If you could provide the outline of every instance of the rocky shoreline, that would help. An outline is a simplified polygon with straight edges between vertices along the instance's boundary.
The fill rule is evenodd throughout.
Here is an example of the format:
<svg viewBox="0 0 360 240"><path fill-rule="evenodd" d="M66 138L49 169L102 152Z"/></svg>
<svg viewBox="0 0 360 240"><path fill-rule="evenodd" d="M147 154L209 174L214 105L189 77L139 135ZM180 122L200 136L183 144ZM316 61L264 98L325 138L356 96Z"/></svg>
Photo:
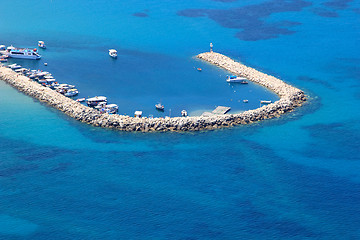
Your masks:
<svg viewBox="0 0 360 240"><path fill-rule="evenodd" d="M253 110L249 110L238 114L230 114L209 116L189 117L157 118L138 118L115 114L101 113L97 110L86 106L35 82L27 77L17 73L6 67L0 67L0 79L6 82L22 92L61 111L77 120L97 127L101 127L125 131L155 132L176 131L190 131L209 130L243 124L247 124L266 119L277 117L302 105L307 100L304 92L272 76L260 72L252 68L248 67L221 54L212 52L198 54L198 58L223 68L238 75L242 76L275 92L280 98L280 100Z"/></svg>

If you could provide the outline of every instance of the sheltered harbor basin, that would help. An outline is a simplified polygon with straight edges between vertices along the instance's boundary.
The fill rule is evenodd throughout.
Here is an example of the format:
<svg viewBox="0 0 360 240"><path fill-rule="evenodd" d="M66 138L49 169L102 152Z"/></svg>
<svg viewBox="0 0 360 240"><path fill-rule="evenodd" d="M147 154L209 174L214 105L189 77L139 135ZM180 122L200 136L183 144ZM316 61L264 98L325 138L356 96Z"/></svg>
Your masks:
<svg viewBox="0 0 360 240"><path fill-rule="evenodd" d="M237 125L242 124L246 124L261 120L277 117L302 105L307 100L304 92L272 76L263 73L235 61L228 57L218 53L212 52L208 52L197 55L198 58L225 69L233 73L244 77L253 82L261 85L275 92L280 98L280 100L253 110L249 110L238 114L233 114L191 117L155 118L138 118L114 114L101 113L97 110L86 106L55 91L41 85L33 81L27 77L17 73L6 67L0 67L0 78L9 84L28 95L48 104L53 107L78 120L92 125L98 127L109 128L124 131L139 131L143 132L166 131L191 131L208 130Z"/></svg>

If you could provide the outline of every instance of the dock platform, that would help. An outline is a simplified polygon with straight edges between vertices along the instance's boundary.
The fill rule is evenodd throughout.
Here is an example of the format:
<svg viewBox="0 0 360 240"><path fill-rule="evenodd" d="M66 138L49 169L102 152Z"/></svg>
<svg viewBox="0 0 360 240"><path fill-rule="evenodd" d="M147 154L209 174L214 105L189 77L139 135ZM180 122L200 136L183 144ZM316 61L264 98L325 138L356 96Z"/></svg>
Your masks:
<svg viewBox="0 0 360 240"><path fill-rule="evenodd" d="M217 115L226 114L229 110L230 112L231 107L219 106L214 110L213 109L212 113Z"/></svg>
<svg viewBox="0 0 360 240"><path fill-rule="evenodd" d="M223 115L227 113L227 112L231 110L231 107L219 106L217 107L216 108L216 109L211 112L205 112L201 115L207 117L208 117L216 115Z"/></svg>

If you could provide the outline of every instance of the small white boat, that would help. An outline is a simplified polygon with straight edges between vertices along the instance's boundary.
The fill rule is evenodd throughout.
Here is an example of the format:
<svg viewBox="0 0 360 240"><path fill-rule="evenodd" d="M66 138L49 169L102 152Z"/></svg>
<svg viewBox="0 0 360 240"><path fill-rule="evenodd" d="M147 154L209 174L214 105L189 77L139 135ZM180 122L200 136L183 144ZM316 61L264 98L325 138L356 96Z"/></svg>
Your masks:
<svg viewBox="0 0 360 240"><path fill-rule="evenodd" d="M242 101L245 103L248 103L248 100L246 99Z"/></svg>
<svg viewBox="0 0 360 240"><path fill-rule="evenodd" d="M243 83L245 81L247 83L246 81L247 79L243 77L240 77L232 75L233 76L227 75L226 81L230 83L234 83L238 82Z"/></svg>
<svg viewBox="0 0 360 240"><path fill-rule="evenodd" d="M102 101L104 102L100 102L93 108L98 109L99 109L99 110L105 107L107 103L108 102Z"/></svg>
<svg viewBox="0 0 360 240"><path fill-rule="evenodd" d="M80 98L75 100L78 102L84 102L85 100L85 98Z"/></svg>
<svg viewBox="0 0 360 240"><path fill-rule="evenodd" d="M187 111L186 110L182 110L181 113L181 114L183 117L187 117L188 115Z"/></svg>
<svg viewBox="0 0 360 240"><path fill-rule="evenodd" d="M67 91L64 95L68 97L71 97L75 96L79 94L79 91L76 89L71 89L67 90Z"/></svg>
<svg viewBox="0 0 360 240"><path fill-rule="evenodd" d="M87 105L93 107L97 106L100 102L107 102L107 98L103 96L97 96L90 98L86 99Z"/></svg>
<svg viewBox="0 0 360 240"><path fill-rule="evenodd" d="M159 103L155 105L156 109L162 111L164 111L164 105L163 105L160 103Z"/></svg>
<svg viewBox="0 0 360 240"><path fill-rule="evenodd" d="M117 58L117 50L113 49L110 49L109 52L109 56L111 56L113 58Z"/></svg>
<svg viewBox="0 0 360 240"><path fill-rule="evenodd" d="M102 113L105 113L114 114L118 112L118 105L114 104L108 104L110 105L106 105L100 109L101 114Z"/></svg>
<svg viewBox="0 0 360 240"><path fill-rule="evenodd" d="M9 61L5 58L0 58L0 62L6 62Z"/></svg>
<svg viewBox="0 0 360 240"><path fill-rule="evenodd" d="M13 70L19 69L23 67L22 66L15 63L15 64L8 65L9 68Z"/></svg>
<svg viewBox="0 0 360 240"><path fill-rule="evenodd" d="M134 116L140 118L142 117L142 111L135 111Z"/></svg>
<svg viewBox="0 0 360 240"><path fill-rule="evenodd" d="M44 41L38 41L38 47L45 49L46 49L46 45L45 45Z"/></svg>
<svg viewBox="0 0 360 240"><path fill-rule="evenodd" d="M269 104L273 102L270 100L261 100L260 103L263 104Z"/></svg>

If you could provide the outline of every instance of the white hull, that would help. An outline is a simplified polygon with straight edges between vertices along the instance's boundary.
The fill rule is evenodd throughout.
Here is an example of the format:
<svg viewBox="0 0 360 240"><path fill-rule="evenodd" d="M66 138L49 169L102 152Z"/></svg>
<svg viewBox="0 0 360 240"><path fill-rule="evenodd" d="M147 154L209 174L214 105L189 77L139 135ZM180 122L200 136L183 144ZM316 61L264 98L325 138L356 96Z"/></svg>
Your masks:
<svg viewBox="0 0 360 240"><path fill-rule="evenodd" d="M246 78L240 77L236 77L238 78L230 79L225 80L230 83L241 82L247 80Z"/></svg>
<svg viewBox="0 0 360 240"><path fill-rule="evenodd" d="M21 59L26 59L37 60L41 58L40 56L28 55L11 54L10 54L8 54L9 57Z"/></svg>

